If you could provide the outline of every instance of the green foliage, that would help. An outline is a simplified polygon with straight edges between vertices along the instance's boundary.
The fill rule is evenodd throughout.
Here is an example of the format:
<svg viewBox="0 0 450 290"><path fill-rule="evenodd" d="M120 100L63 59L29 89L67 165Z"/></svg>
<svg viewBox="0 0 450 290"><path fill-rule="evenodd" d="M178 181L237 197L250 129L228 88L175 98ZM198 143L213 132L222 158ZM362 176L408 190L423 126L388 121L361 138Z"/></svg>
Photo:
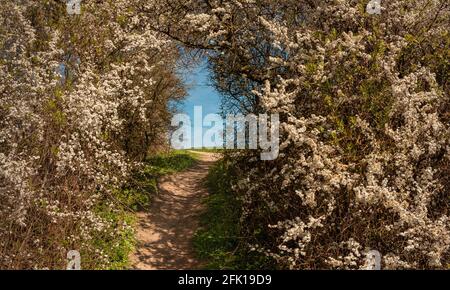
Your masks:
<svg viewBox="0 0 450 290"><path fill-rule="evenodd" d="M193 165L195 161L195 155L187 151L181 150L176 150L169 153L159 154L151 157L146 160L146 166L144 170L144 174L153 174L157 176L174 173L185 169Z"/></svg>
<svg viewBox="0 0 450 290"><path fill-rule="evenodd" d="M126 269L129 263L128 258L131 251L133 250L135 242L133 227L136 221L135 216L124 207L117 210L112 208L105 204L98 206L96 211L99 216L111 223L112 226L108 228L106 232L100 233L93 238L93 246L104 254L108 256L109 263L108 264L108 269L116 270L119 269ZM113 231L120 232L120 235L115 235L109 234ZM96 264L89 261L82 261L82 265L86 262L89 264ZM81 253L82 258L89 257L89 255L84 255Z"/></svg>
<svg viewBox="0 0 450 290"><path fill-rule="evenodd" d="M201 149L192 149L192 151L202 152L215 153L220 153L224 151L224 149L222 148L203 148Z"/></svg>
<svg viewBox="0 0 450 290"><path fill-rule="evenodd" d="M122 189L117 191L115 195L120 201L124 205L128 208L134 211L141 210L147 208L150 203L151 196L156 193L158 189L157 184L157 178L163 175L169 174L183 170L193 165L195 161L195 156L187 151L171 151L170 153L160 154L146 158L143 168L135 172L133 176L127 184Z"/></svg>
<svg viewBox="0 0 450 290"><path fill-rule="evenodd" d="M201 227L194 236L194 247L199 258L205 261L207 269L235 270L238 269L259 269L264 268L268 263L267 258L259 254L250 252L246 244L247 238L241 236L240 229L240 210L241 206L239 201L231 190L231 184L234 179L229 162L225 160L220 160L211 168L206 181L210 194L205 200L207 209L201 218Z"/></svg>
<svg viewBox="0 0 450 290"><path fill-rule="evenodd" d="M102 233L94 237L93 244L95 248L100 250L109 256L109 269L126 269L129 265L128 256L133 249L135 244L135 238L133 230L132 230L136 220L134 212L148 208L151 202L151 197L158 191L157 182L158 177L186 169L194 164L195 160L193 155L185 151L173 151L166 154L160 154L153 156L147 158L142 169L136 172L129 181L122 189L114 191L113 196L118 208L113 209L103 203L97 207L96 211L99 216L115 225L111 230L119 230L121 235L108 235L108 233Z"/></svg>
<svg viewBox="0 0 450 290"><path fill-rule="evenodd" d="M235 251L238 245L239 221L239 206L231 191L231 181L225 160L220 160L215 166L211 168L206 181L208 187L211 194L207 197L205 201L207 208L206 212L201 216L201 229L194 235L194 246L199 258L207 261L207 269L236 269L236 258Z"/></svg>
<svg viewBox="0 0 450 290"><path fill-rule="evenodd" d="M54 94L54 98L48 99L45 105L44 109L47 114L52 117L52 122L57 126L62 126L66 125L67 121L67 118L64 113L61 107L63 102L62 97L62 92L60 89L56 89Z"/></svg>
<svg viewBox="0 0 450 290"><path fill-rule="evenodd" d="M194 238L194 245L199 258L206 260L208 262L207 269L237 269L236 264L236 257L234 252L238 245L238 209L234 200L229 194L219 193L210 196L205 200L208 208L207 212L202 217L202 222L203 228L197 232Z"/></svg>

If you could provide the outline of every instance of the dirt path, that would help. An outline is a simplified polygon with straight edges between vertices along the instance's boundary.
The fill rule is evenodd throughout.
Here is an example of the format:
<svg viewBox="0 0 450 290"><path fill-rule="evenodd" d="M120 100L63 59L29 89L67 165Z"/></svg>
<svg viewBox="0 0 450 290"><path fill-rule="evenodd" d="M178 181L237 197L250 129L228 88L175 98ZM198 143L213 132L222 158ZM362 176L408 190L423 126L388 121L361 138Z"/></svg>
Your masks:
<svg viewBox="0 0 450 290"><path fill-rule="evenodd" d="M199 214L203 211L202 198L207 195L207 191L203 184L209 168L217 158L215 154L207 153L199 153L199 163L184 171L160 179L160 193L155 197L149 210L145 212L138 213L137 243L136 250L130 257L133 269L195 269L201 266L194 256L192 245L192 238L198 226Z"/></svg>

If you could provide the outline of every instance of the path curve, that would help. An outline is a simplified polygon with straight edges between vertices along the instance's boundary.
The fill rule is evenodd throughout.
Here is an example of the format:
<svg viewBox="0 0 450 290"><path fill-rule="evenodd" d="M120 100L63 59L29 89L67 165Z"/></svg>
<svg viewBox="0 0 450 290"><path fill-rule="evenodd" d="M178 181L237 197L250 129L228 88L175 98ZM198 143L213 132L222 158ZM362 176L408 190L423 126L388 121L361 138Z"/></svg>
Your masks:
<svg viewBox="0 0 450 290"><path fill-rule="evenodd" d="M201 267L201 263L195 259L192 243L192 238L199 225L199 216L203 210L202 199L208 194L203 182L209 168L218 158L217 154L201 152L195 152L198 156L198 163L187 170L164 177L159 181L159 194L155 196L150 207L147 211L138 213L138 223L136 236L137 240L136 250L130 257L131 264L133 269L197 269Z"/></svg>

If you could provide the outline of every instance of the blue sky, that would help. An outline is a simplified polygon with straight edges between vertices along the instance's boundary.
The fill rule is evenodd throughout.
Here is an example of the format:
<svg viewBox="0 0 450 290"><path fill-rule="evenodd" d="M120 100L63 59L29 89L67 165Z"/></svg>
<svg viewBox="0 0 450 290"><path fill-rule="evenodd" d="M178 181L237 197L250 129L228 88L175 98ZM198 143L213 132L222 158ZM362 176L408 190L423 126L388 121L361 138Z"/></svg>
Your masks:
<svg viewBox="0 0 450 290"><path fill-rule="evenodd" d="M210 74L207 68L207 64L206 61L200 64L192 72L182 72L182 76L189 88L188 91L188 95L180 109L182 113L188 114L191 120L192 133L191 138L193 137L194 132L193 128L194 124L194 106L202 106L203 117L207 115L207 114L220 113L220 95L211 84L210 78ZM211 147L212 143L210 144L203 144L204 147ZM204 126L203 133L209 128Z"/></svg>
<svg viewBox="0 0 450 290"><path fill-rule="evenodd" d="M188 95L182 107L182 112L189 114L192 118L193 114L194 106L203 106L203 114L205 115L211 113L219 113L220 101L220 95L210 83L210 76L209 72L207 68L207 63L203 62L192 71L183 75L187 85L191 88L188 91Z"/></svg>

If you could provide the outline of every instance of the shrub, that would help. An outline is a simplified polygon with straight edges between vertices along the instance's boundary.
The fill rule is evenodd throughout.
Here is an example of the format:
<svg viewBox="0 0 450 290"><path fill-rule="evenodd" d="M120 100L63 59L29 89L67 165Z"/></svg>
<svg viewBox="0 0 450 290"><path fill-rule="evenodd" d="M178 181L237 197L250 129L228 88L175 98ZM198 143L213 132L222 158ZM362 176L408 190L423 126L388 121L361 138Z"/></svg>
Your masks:
<svg viewBox="0 0 450 290"><path fill-rule="evenodd" d="M113 263L122 260L127 245L113 245L117 241L128 243L130 232L129 219L118 200L123 199L130 203L147 202L137 199L134 193L117 191L129 178L132 172L146 156L149 150L157 151L166 141L167 123L173 111L172 104L184 96L184 90L174 71L179 51L172 41L146 26L146 16L137 10L138 1L82 1L82 14L68 16L64 1L0 1L0 260L0 268L16 269L43 268L61 269L66 267L66 255L69 250L81 251L84 268L121 267Z"/></svg>
<svg viewBox="0 0 450 290"><path fill-rule="evenodd" d="M450 11L447 1L382 1L382 15L369 15L365 10L368 1L353 0L301 1L242 1L201 3L185 0L176 12L158 11L168 22L159 23L159 29L193 47L207 49L217 86L225 95L223 107L243 112L280 114L280 155L275 161L259 161L259 152L249 150L230 154L237 179L233 187L242 205L240 235L253 238L254 250L276 260L279 268L299 269L310 268L334 268L357 269L367 267L366 251L377 250L381 253L383 268L446 268L450 261L449 182L449 103L448 66Z"/></svg>

